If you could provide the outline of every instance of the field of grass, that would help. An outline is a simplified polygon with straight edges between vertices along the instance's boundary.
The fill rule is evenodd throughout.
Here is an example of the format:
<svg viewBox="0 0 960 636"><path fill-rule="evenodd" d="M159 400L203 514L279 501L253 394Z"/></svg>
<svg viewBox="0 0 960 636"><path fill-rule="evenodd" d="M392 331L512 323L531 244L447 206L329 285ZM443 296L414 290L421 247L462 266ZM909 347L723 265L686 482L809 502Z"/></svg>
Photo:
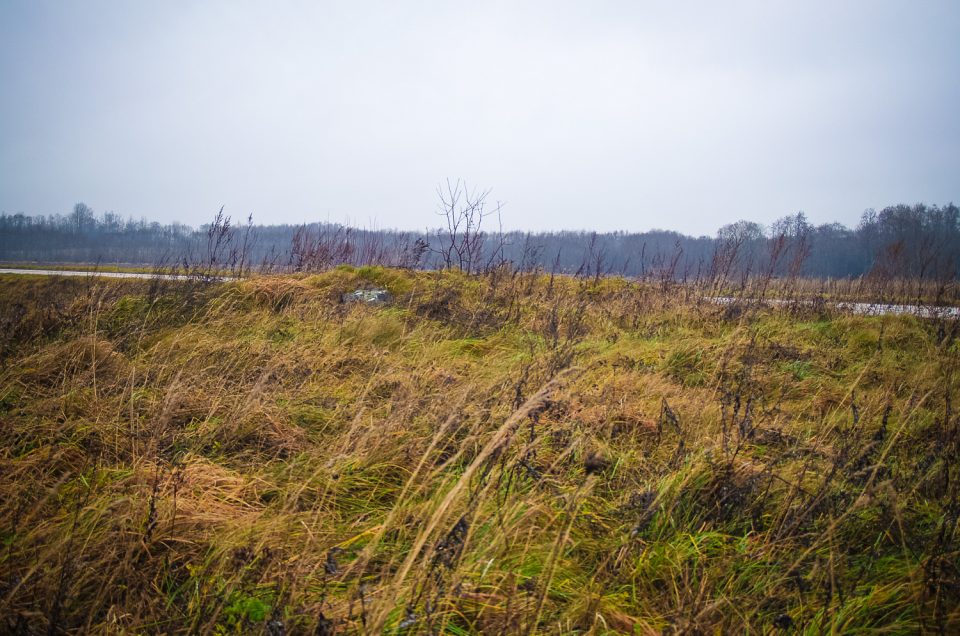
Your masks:
<svg viewBox="0 0 960 636"><path fill-rule="evenodd" d="M516 633L931 633L960 631L960 418L953 407L960 383L958 323L899 316L844 316L815 305L763 307L703 303L696 288L501 272L484 276L344 267L321 274L255 278L223 284L0 276L0 631L11 633ZM342 304L341 293L374 286L388 288L395 299L387 305Z"/></svg>

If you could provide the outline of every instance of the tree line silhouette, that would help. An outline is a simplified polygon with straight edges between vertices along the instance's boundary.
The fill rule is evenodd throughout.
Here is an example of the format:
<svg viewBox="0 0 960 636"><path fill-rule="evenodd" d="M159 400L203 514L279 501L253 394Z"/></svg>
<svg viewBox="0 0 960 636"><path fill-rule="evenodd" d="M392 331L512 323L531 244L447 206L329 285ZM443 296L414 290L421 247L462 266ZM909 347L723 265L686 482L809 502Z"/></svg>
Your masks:
<svg viewBox="0 0 960 636"><path fill-rule="evenodd" d="M239 226L221 210L209 224L196 228L178 223L164 224L122 217L111 212L98 215L88 206L79 202L69 214L38 215L0 213L0 261L9 262L82 263L194 266L201 264L242 274L252 271L317 271L341 264L382 265L425 269L451 267L472 271L508 266L522 271L539 270L596 277L613 274L635 277L665 276L677 281L712 276L729 280L754 276L829 278L853 278L871 275L937 281L954 281L960 268L960 209L955 205L902 204L864 212L855 229L836 223L812 225L802 212L782 218L767 227L745 220L722 226L714 236L690 236L667 230L598 233L582 231L505 232L482 222L500 209L486 207L486 193L470 192L458 182L439 190L443 220L440 229L419 232L357 228L331 223L255 225L251 216Z"/></svg>

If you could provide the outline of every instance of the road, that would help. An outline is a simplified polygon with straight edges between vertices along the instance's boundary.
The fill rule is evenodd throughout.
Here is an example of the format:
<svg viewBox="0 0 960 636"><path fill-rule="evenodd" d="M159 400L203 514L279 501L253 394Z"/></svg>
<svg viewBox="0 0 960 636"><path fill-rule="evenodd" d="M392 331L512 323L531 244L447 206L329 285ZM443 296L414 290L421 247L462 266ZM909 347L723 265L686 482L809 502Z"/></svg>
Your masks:
<svg viewBox="0 0 960 636"><path fill-rule="evenodd" d="M34 275L47 276L94 277L137 279L150 279L157 278L165 280L196 280L196 277L184 275L126 272L82 271L60 270L34 269L0 268L0 274ZM228 277L214 277L214 280L226 281Z"/></svg>
<svg viewBox="0 0 960 636"><path fill-rule="evenodd" d="M857 315L911 315L923 318L960 318L960 307L910 304L894 304L839 301L841 302L825 302L826 305L842 312ZM726 305L740 303L750 304L757 301L747 298L721 297L712 297L704 299L717 304ZM797 300L765 299L760 303L772 306L788 306L792 304L813 305L815 301L809 300Z"/></svg>

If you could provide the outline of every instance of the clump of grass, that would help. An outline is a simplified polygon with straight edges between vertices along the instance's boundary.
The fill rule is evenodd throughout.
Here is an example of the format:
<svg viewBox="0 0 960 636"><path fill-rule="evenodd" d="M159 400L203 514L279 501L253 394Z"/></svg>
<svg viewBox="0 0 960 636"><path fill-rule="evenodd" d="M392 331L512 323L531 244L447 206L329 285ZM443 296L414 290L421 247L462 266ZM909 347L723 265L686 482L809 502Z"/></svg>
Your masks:
<svg viewBox="0 0 960 636"><path fill-rule="evenodd" d="M4 632L319 633L596 633L831 631L951 631L960 628L958 417L954 408L960 360L952 326L908 317L844 317L820 309L749 306L733 313L672 285L497 271L484 275L344 267L320 274L252 278L223 284L152 287L147 283L0 279L4 320L25 322L3 343L0 398L0 600ZM395 297L390 306L341 304L340 294L365 285L385 286Z"/></svg>

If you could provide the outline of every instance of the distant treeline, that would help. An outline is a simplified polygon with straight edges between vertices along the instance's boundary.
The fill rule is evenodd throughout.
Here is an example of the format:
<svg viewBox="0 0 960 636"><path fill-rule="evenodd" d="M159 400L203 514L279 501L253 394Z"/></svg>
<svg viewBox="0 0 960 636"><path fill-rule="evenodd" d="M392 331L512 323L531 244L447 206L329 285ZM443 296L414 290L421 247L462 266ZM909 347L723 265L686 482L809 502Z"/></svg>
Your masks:
<svg viewBox="0 0 960 636"><path fill-rule="evenodd" d="M314 271L341 264L378 264L417 268L459 267L473 272L500 265L586 275L668 276L675 279L721 276L726 279L756 275L837 278L876 275L946 281L955 279L960 268L960 209L956 206L899 205L864 212L858 225L852 229L838 223L811 225L802 213L785 217L766 227L746 220L723 226L714 237L693 237L670 231L593 233L567 231L530 233L489 231L490 215L479 202L450 197L443 230L417 232L359 229L335 224L275 225L236 224L221 212L211 223L200 228L122 218L114 213L96 214L85 204L77 204L70 214L43 216L0 213L0 260L10 262L85 263L118 263L195 267L202 266L243 271Z"/></svg>

